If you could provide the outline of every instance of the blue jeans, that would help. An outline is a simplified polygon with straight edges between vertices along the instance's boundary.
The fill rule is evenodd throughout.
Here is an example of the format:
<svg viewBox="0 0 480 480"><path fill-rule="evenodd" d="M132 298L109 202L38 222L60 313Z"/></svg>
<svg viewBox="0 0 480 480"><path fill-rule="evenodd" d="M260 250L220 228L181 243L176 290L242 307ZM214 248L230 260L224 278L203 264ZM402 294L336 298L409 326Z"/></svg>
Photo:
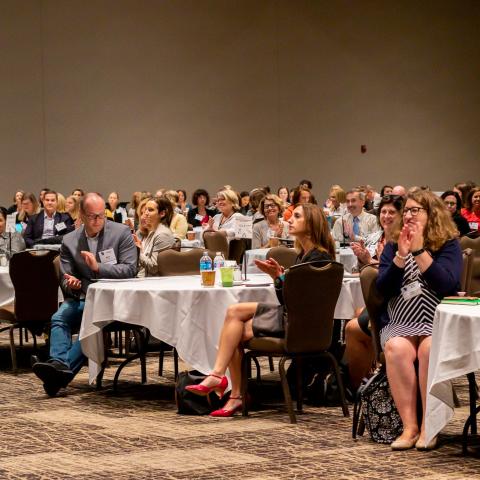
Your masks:
<svg viewBox="0 0 480 480"><path fill-rule="evenodd" d="M80 301L69 299L62 304L57 312L52 316L50 340L50 357L63 363L75 374L80 370L86 357L83 354L79 340L72 343L72 330L78 330L81 323L85 301Z"/></svg>

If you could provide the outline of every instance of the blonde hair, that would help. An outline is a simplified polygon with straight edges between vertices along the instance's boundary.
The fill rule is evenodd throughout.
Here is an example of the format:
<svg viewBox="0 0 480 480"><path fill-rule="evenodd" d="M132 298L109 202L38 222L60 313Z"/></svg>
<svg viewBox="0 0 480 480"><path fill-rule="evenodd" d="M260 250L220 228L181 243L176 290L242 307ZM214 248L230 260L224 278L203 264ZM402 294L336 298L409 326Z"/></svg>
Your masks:
<svg viewBox="0 0 480 480"><path fill-rule="evenodd" d="M264 208L264 204L266 200L268 200L273 201L278 208L279 210L279 216L283 213L284 207L284 205L282 201L277 195L273 194L268 194L264 196L260 202L259 209L260 213L264 216L265 216Z"/></svg>
<svg viewBox="0 0 480 480"><path fill-rule="evenodd" d="M63 194L57 192L57 211L61 213L65 213L65 198Z"/></svg>
<svg viewBox="0 0 480 480"><path fill-rule="evenodd" d="M346 192L338 185L332 185L332 186L330 190L330 196L334 196L337 203L341 204L346 202Z"/></svg>
<svg viewBox="0 0 480 480"><path fill-rule="evenodd" d="M218 197L222 196L228 201L232 204L232 207L234 211L239 211L240 209L239 203L238 196L233 190L229 189L224 189L226 190L222 190L217 193L217 199L218 201Z"/></svg>
<svg viewBox="0 0 480 480"><path fill-rule="evenodd" d="M71 212L67 212L74 221L79 217L80 211L80 203L76 196L71 195L69 196L68 196L66 200L70 199L73 200L74 204L74 207L72 211Z"/></svg>
<svg viewBox="0 0 480 480"><path fill-rule="evenodd" d="M410 199L421 205L425 210L427 214L427 222L423 233L425 248L432 252L438 251L447 241L457 238L459 233L450 213L447 209L442 199L429 190L415 189L417 190L410 190L407 195L406 200ZM397 243L400 232L404 224L404 216L402 215L401 223L399 229L392 236L393 240Z"/></svg>
<svg viewBox="0 0 480 480"><path fill-rule="evenodd" d="M173 190L168 190L163 193L163 197L169 200L174 208L176 207L179 199L179 195L178 195L177 191Z"/></svg>

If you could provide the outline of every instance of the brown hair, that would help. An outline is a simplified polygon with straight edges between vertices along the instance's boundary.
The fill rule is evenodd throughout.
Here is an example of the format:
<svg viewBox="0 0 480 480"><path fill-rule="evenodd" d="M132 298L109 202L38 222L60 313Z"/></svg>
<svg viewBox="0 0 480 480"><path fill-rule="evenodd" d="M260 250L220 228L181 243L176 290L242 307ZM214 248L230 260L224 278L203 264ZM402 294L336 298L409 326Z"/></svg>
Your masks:
<svg viewBox="0 0 480 480"><path fill-rule="evenodd" d="M459 235L458 231L450 213L447 209L442 199L429 190L424 190L418 189L413 191L409 191L407 195L406 200L410 199L420 204L426 210L427 216L427 221L423 235L424 239L425 248L433 252L437 251L448 241L457 238ZM392 237L394 241L398 241L399 233L404 224L403 214L399 230L393 233Z"/></svg>
<svg viewBox="0 0 480 480"><path fill-rule="evenodd" d="M282 201L277 195L273 194L268 194L264 196L260 202L259 209L260 213L265 217L264 204L266 200L269 200L275 203L275 204L279 209L279 216L281 215L284 209L283 203Z"/></svg>
<svg viewBox="0 0 480 480"><path fill-rule="evenodd" d="M472 203L473 196L475 193L480 191L480 187L473 187L469 192L465 202L465 207L468 211L472 211L473 205L473 201Z"/></svg>
<svg viewBox="0 0 480 480"><path fill-rule="evenodd" d="M326 252L331 256L332 260L335 260L335 244L330 232L328 222L322 209L316 205L309 203L304 204L300 204L297 206L302 207L304 216L306 229L310 239L316 249L322 252ZM301 254L301 248L296 240L295 245L296 250Z"/></svg>
<svg viewBox="0 0 480 480"><path fill-rule="evenodd" d="M26 200L27 200L31 201L33 206L34 212L34 214L39 212L39 203L36 197L33 193L30 192L25 194L22 200L22 202ZM23 210L18 214L18 218L20 222L24 221L25 217L25 211Z"/></svg>
<svg viewBox="0 0 480 480"><path fill-rule="evenodd" d="M69 195L66 200L71 199L74 203L74 207L72 212L68 212L72 219L76 221L79 216L80 212L80 203L76 196L72 195Z"/></svg>

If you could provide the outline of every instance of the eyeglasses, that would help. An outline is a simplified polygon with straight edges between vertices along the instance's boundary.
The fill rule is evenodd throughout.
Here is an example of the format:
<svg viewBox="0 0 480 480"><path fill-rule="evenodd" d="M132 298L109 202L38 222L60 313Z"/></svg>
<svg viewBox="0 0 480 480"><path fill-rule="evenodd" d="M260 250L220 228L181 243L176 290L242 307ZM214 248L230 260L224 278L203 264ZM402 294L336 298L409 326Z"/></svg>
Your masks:
<svg viewBox="0 0 480 480"><path fill-rule="evenodd" d="M264 210L275 209L277 208L277 205L275 204L267 204L265 205L264 206Z"/></svg>
<svg viewBox="0 0 480 480"><path fill-rule="evenodd" d="M103 213L99 214L85 214L85 216L88 220L93 221L97 220L98 219L102 220L105 218L105 214Z"/></svg>
<svg viewBox="0 0 480 480"><path fill-rule="evenodd" d="M409 208L405 207L403 211L403 215L405 215L408 213L409 213L413 216L417 216L421 209L422 210L426 210L425 208L419 207L411 207Z"/></svg>
<svg viewBox="0 0 480 480"><path fill-rule="evenodd" d="M457 202L444 201L445 205L448 206L455 206L455 207L457 206Z"/></svg>

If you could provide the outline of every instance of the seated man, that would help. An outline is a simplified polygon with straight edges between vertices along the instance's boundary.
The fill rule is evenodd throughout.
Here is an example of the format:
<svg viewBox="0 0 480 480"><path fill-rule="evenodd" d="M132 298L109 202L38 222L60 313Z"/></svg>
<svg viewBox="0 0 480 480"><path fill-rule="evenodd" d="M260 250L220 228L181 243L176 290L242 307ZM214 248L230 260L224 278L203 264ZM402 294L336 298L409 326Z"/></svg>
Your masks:
<svg viewBox="0 0 480 480"><path fill-rule="evenodd" d="M365 194L358 189L352 189L346 193L346 202L348 213L338 218L333 227L332 233L334 240L339 242L360 240L377 231L380 229L376 216L368 213L364 211L365 198Z"/></svg>
<svg viewBox="0 0 480 480"><path fill-rule="evenodd" d="M31 248L36 244L61 244L64 235L74 229L74 223L69 214L57 212L58 197L56 192L49 190L44 193L43 201L44 209L39 213L31 217L28 222L24 235L24 238L27 248Z"/></svg>
<svg viewBox="0 0 480 480"><path fill-rule="evenodd" d="M33 358L33 371L43 382L46 393L54 397L61 387L66 387L83 365L85 358L78 340L72 343L72 331L78 330L81 323L87 289L92 280L98 278L132 278L136 275L137 250L128 226L118 223L105 221L105 203L101 196L95 193L89 193L81 200L80 211L83 225L64 237L60 252L60 269L62 276L62 289L66 300L52 318L50 340L50 359L46 362L40 362Z"/></svg>

